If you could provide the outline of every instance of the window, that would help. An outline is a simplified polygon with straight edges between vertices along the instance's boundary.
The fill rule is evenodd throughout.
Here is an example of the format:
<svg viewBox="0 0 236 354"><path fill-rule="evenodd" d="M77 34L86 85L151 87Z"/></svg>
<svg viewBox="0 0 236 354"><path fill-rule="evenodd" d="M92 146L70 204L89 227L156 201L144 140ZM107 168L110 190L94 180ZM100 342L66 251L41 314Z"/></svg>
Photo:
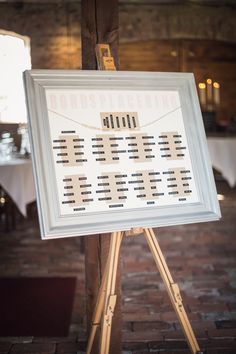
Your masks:
<svg viewBox="0 0 236 354"><path fill-rule="evenodd" d="M31 68L30 49L30 42L28 37L20 36L14 33L0 30L0 107L0 122L15 123L23 123L27 121L26 108L22 74L24 70Z"/></svg>

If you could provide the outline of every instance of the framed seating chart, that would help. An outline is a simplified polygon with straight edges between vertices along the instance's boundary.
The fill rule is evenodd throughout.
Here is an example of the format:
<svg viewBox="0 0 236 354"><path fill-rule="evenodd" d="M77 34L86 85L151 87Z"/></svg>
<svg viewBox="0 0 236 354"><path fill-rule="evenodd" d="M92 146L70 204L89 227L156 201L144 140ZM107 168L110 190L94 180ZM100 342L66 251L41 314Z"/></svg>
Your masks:
<svg viewBox="0 0 236 354"><path fill-rule="evenodd" d="M25 84L27 99L32 155L36 185L41 234L43 239L84 235L130 229L134 227L153 227L200 222L220 219L220 213L202 119L193 74L183 73L122 72L42 70L25 71Z"/></svg>

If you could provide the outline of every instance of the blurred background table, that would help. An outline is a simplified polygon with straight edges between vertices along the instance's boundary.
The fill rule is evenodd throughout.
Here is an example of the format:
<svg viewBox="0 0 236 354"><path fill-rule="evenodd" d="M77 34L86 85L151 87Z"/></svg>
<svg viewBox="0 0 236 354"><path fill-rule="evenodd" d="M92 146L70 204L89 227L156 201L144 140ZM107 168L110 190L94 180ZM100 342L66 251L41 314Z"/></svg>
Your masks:
<svg viewBox="0 0 236 354"><path fill-rule="evenodd" d="M0 161L0 184L4 191L8 194L19 210L21 214L25 217L27 216L27 205L35 200L36 198L33 176L32 169L32 163L30 159L11 159L7 161Z"/></svg>
<svg viewBox="0 0 236 354"><path fill-rule="evenodd" d="M236 184L236 137L224 136L226 137L218 136L211 136L207 138L210 155L212 162L213 167L222 174L223 178L227 181L230 187L233 188Z"/></svg>

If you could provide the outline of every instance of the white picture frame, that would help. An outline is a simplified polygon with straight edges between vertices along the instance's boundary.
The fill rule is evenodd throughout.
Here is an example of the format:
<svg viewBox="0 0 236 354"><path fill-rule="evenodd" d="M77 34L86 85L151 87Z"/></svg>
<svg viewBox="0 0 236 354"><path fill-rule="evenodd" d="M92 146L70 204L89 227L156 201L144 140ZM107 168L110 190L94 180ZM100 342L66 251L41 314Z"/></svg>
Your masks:
<svg viewBox="0 0 236 354"><path fill-rule="evenodd" d="M127 72L50 70L33 70L24 72L24 78L27 101L31 147L41 234L43 239L77 236L126 230L136 227L156 227L210 221L220 219L220 211L197 93L193 74L183 73Z"/></svg>

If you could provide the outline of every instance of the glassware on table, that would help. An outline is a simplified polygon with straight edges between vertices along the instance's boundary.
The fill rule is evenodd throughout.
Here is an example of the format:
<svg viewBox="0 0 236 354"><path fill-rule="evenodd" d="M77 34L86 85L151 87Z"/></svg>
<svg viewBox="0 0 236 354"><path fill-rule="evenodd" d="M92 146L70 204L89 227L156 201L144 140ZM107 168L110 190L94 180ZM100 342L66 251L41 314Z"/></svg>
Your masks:
<svg viewBox="0 0 236 354"><path fill-rule="evenodd" d="M9 132L4 132L1 134L0 145L0 159L4 161L6 161L10 160L13 156L14 146L14 142L13 138Z"/></svg>
<svg viewBox="0 0 236 354"><path fill-rule="evenodd" d="M30 155L30 147L28 131L27 124L23 124L25 123L21 124L20 123L18 130L18 134L22 135L21 136L21 142L20 151L20 155L25 156L25 157Z"/></svg>

